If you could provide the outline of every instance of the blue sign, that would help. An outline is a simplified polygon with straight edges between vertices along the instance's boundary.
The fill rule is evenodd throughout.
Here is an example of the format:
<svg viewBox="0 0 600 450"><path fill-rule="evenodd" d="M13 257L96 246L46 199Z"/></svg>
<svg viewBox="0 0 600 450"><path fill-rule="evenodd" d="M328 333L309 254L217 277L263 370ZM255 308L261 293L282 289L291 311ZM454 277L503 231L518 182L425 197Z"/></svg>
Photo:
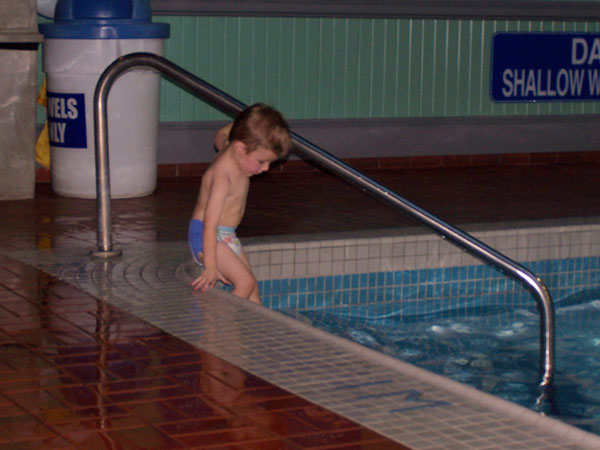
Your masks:
<svg viewBox="0 0 600 450"><path fill-rule="evenodd" d="M48 92L47 97L47 111L50 145L57 147L80 148L87 148L87 141L86 126L84 94L69 94Z"/></svg>
<svg viewBox="0 0 600 450"><path fill-rule="evenodd" d="M586 33L498 33L493 37L492 52L492 81L491 85L492 97L495 101L515 102L522 101L600 100L600 34Z"/></svg>

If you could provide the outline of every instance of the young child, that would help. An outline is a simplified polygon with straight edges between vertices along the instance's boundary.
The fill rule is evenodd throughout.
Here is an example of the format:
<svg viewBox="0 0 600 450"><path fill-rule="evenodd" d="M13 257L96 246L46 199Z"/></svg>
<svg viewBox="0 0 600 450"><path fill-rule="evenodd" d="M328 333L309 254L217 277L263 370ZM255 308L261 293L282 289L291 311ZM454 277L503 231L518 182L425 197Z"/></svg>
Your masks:
<svg viewBox="0 0 600 450"><path fill-rule="evenodd" d="M203 176L197 202L189 225L188 240L194 259L205 267L203 272L192 284L193 288L203 292L214 285L218 281L233 285L233 294L260 304L257 282L234 231L241 221L245 209L250 177L268 170L271 163L287 154L291 143L288 125L279 112L269 106L258 103L247 108L241 112L232 124L219 131L215 138L215 145L219 151L211 164Z"/></svg>

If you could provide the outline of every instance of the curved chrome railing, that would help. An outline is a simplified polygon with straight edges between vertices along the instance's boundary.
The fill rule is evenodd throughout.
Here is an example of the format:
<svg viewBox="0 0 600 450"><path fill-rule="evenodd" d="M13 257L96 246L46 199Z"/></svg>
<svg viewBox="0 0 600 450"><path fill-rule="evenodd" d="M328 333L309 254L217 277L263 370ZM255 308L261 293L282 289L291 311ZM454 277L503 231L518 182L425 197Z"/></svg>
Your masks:
<svg viewBox="0 0 600 450"><path fill-rule="evenodd" d="M312 160L345 180L353 183L387 203L412 217L461 248L520 282L534 295L540 309L540 341L541 353L540 358L541 388L550 389L554 376L555 342L555 327L553 302L548 290L539 277L524 267L466 233L448 224L384 187L317 146L292 133L295 154ZM226 113L233 116L244 109L246 105L180 67L162 57L148 53L134 53L119 58L108 67L100 77L95 90L94 103L98 216L98 250L91 253L95 257L111 257L121 253L112 249L108 136L107 103L108 94L112 85L119 75L134 67L146 67L153 68L172 81Z"/></svg>

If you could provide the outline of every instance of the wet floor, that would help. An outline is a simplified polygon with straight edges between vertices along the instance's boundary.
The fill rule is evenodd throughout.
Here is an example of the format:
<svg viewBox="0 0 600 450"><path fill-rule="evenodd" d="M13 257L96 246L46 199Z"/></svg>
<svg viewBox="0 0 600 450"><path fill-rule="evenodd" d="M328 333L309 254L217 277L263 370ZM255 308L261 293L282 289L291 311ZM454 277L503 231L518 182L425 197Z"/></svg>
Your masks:
<svg viewBox="0 0 600 450"><path fill-rule="evenodd" d="M332 448L380 449L406 448L356 423L294 395L185 342L69 284L10 257L0 256L0 449L105 448L198 448L273 449ZM531 166L492 166L457 168L366 170L369 175L418 205L454 224L558 218L600 217L600 164L590 162ZM252 181L246 216L238 232L243 236L308 233L411 226L415 224L344 182L319 171L287 173L283 171L259 177ZM0 202L0 251L96 247L95 201L56 197L47 184L38 184L34 200ZM130 245L138 242L183 241L199 183L198 177L160 179L154 196L112 201L115 245Z"/></svg>

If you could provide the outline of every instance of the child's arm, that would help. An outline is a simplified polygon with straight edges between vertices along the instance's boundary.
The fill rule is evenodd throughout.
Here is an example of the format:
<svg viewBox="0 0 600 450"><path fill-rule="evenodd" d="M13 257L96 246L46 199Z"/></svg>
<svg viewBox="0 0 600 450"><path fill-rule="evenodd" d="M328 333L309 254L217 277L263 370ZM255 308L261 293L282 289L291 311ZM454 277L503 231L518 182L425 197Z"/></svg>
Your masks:
<svg viewBox="0 0 600 450"><path fill-rule="evenodd" d="M209 196L204 216L203 247L203 258L204 272L192 284L193 287L203 292L215 285L218 280L228 284L228 282L220 272L217 266L217 231L224 203L229 190L230 183L227 176L215 176L214 180L210 187Z"/></svg>
<svg viewBox="0 0 600 450"><path fill-rule="evenodd" d="M215 148L217 152L221 152L229 143L229 134L232 127L234 123L231 123L218 130L215 135L213 143Z"/></svg>

